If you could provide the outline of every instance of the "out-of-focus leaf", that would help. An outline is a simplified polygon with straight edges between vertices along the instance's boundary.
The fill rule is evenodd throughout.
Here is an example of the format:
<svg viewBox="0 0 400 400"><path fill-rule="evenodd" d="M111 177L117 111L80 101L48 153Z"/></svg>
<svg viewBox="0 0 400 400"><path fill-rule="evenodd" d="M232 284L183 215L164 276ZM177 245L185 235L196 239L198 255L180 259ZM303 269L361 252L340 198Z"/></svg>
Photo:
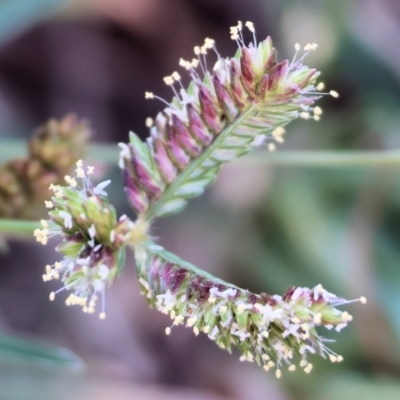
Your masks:
<svg viewBox="0 0 400 400"><path fill-rule="evenodd" d="M350 373L346 373L346 375L331 375L321 380L314 385L308 387L311 393L306 399L313 400L378 400L394 400L400 398L400 385L399 381L371 379L371 378Z"/></svg>
<svg viewBox="0 0 400 400"><path fill-rule="evenodd" d="M71 0L4 0L0 2L0 42L28 27L34 23L51 15L67 3Z"/></svg>
<svg viewBox="0 0 400 400"><path fill-rule="evenodd" d="M399 310L400 300L400 291L399 287L400 277L400 270L399 266L400 260L400 253L399 246L394 243L389 237L383 235L379 235L376 240L376 251L375 253L377 269L377 277L379 293L379 298L383 312L385 313L389 324L392 328L400 346L400 314Z"/></svg>
<svg viewBox="0 0 400 400"><path fill-rule="evenodd" d="M31 340L17 338L8 335L0 334L0 362L12 362L21 363L44 368L60 368L77 371L83 369L83 362L74 354L68 350L63 348L37 343Z"/></svg>

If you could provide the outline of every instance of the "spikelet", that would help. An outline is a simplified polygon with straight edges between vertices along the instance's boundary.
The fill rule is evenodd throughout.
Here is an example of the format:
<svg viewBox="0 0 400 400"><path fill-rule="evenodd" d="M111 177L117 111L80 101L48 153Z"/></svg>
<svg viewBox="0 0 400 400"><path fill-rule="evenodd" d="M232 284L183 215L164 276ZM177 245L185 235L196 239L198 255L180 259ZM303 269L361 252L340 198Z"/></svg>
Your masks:
<svg viewBox="0 0 400 400"><path fill-rule="evenodd" d="M50 184L50 189L53 193L51 199L44 202L49 211L50 220L41 220L42 229L35 229L34 234L37 241L45 245L52 236L60 236L62 240L55 250L64 255L63 259L53 265L47 265L43 280L48 281L60 279L65 285L57 291L50 294L50 300L54 300L56 293L65 290L72 292L67 299L66 305L80 305L84 312L93 313L99 297L102 303L101 320L105 317L104 292L113 282L124 266L126 246L131 243L142 243L147 241L147 224L139 220L134 223L125 215L117 219L115 210L108 200L105 188L110 184L110 180L94 185L90 179L95 169L91 166L84 169L82 161L77 160L76 177L65 176L66 186Z"/></svg>
<svg viewBox="0 0 400 400"><path fill-rule="evenodd" d="M161 312L170 316L172 320L171 326L166 328L166 333L170 335L172 326L183 324L192 329L197 336L201 332L205 333L223 349L230 351L233 345L241 351L240 361L256 362L266 370L275 369L277 378L281 375L281 369L284 365L291 371L295 369L295 362L308 374L313 367L307 358L311 354L319 355L334 362L344 359L325 345L326 340L317 332L317 328L324 327L339 332L353 319L348 312L340 310L336 307L356 301L366 303L365 298L348 301L328 292L320 284L313 288L291 287L282 295L255 294L222 281L186 262L158 246L154 245L150 248L136 246L135 254L140 287L148 302Z"/></svg>
<svg viewBox="0 0 400 400"><path fill-rule="evenodd" d="M216 51L213 40L207 38L203 46L194 48L198 57L197 62L180 60L180 65L189 70L192 80L187 90L181 84L179 94L174 85L180 80L180 75L175 72L163 81L173 89L175 96L163 111L158 114L150 129L150 138L144 144L134 133L130 134L130 145L122 144L120 166L123 171L125 190L130 203L137 213L148 220L177 212L184 207L188 199L202 193L207 185L214 181L217 173L223 164L247 153L253 148L267 142L271 151L275 149L274 141L283 142L282 134L273 134L277 129L282 132L282 127L295 118L302 117L314 109L310 107L321 95L315 87L319 72L302 64L304 56L297 60L276 62L276 52L270 37L259 43L244 44L238 27L234 27L232 38L238 42L238 50L235 57L223 59ZM206 70L204 55L213 48L219 58L212 71ZM157 98L154 94L146 91L146 98ZM254 27L250 22L247 27L254 34ZM203 72L195 71L199 64Z"/></svg>

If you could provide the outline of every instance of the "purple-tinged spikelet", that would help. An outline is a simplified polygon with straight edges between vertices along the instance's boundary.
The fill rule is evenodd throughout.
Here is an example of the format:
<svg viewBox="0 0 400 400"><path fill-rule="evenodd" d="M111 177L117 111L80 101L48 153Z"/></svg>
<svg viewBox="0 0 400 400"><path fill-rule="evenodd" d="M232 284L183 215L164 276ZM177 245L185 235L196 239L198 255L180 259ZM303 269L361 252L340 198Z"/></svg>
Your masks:
<svg viewBox="0 0 400 400"><path fill-rule="evenodd" d="M317 90L316 82L319 72L304 65L303 61L307 52L316 48L315 43L304 47L305 54L297 59L297 51L292 63L287 60L276 62L277 54L270 37L259 43L255 39L253 24L249 22L246 26L253 34L254 41L246 46L242 34L242 24L231 28L231 37L238 42L238 51L234 58L222 58L218 53L212 39L207 38L203 46L193 48L198 59L190 61L180 60L180 65L189 70L192 80L187 90L182 86L178 72L164 78L165 83L172 87L175 97L157 117L147 144L140 145L137 136L131 133L131 142L140 147L139 153L122 151L121 156L121 168L130 170L131 158L139 165L143 164L150 168L144 174L131 172L123 176L135 181L133 186L144 190L140 196L135 192L135 201L130 201L136 211L142 218L150 220L155 217L173 213L184 207L188 198L199 195L207 185L211 183L222 164L247 153L253 148L267 141L272 142L276 140L275 131L299 116L307 119L316 108L309 107L322 95ZM212 71L206 70L205 56L209 50L214 50L218 59ZM152 93L146 92L146 98L156 98ZM276 146L271 142L268 149L273 150ZM319 114L314 113L314 119L319 120ZM281 133L278 142L284 142ZM126 187L131 186L124 178ZM202 72L195 70L199 65ZM178 82L180 89L174 88ZM335 97L337 92L330 92Z"/></svg>

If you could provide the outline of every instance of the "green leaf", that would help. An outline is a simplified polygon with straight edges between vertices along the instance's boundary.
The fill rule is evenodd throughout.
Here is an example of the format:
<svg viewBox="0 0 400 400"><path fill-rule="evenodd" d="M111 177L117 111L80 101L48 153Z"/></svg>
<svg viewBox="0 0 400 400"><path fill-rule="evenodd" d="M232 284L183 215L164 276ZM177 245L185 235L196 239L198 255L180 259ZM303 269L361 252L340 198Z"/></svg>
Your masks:
<svg viewBox="0 0 400 400"><path fill-rule="evenodd" d="M84 366L83 362L73 353L66 349L45 344L41 344L27 339L22 339L2 334L0 334L0 361L11 362L18 362L46 368L62 368L70 370L81 370Z"/></svg>

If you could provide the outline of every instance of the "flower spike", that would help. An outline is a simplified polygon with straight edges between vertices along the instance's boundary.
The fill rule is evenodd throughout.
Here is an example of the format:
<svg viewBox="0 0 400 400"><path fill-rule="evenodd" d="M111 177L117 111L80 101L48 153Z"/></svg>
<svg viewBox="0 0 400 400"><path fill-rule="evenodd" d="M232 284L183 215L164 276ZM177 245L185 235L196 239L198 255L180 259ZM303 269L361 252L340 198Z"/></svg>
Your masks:
<svg viewBox="0 0 400 400"><path fill-rule="evenodd" d="M222 281L186 262L157 246L148 247L136 246L135 254L140 287L149 304L161 312L170 316L172 323L165 331L168 336L173 326L182 324L192 329L196 336L202 331L221 348L231 352L232 345L237 347L241 353L240 361L256 362L266 370L274 369L276 377L280 378L284 365L291 371L295 370L295 362L307 373L311 372L312 366L308 359L309 355L319 355L333 362L339 362L344 359L325 345L328 340L321 336L317 329L323 327L340 332L353 318L347 311L342 311L336 307L358 301L365 305L365 297L350 302L326 291L320 284L313 288L291 287L282 295L255 294Z"/></svg>
<svg viewBox="0 0 400 400"><path fill-rule="evenodd" d="M90 176L93 172L93 167L89 166L85 172L81 161L77 161L76 177L64 176L68 186L51 185L50 188L54 194L50 201L46 201L46 206L50 208L50 221L42 220L42 229L35 230L34 235L39 243L46 244L49 238L53 236L61 236L62 242L57 246L56 250L64 255L63 260L47 266L42 280L47 281L60 278L65 285L60 289L50 294L50 300L54 300L56 293L67 289L72 292L66 300L66 305L78 305L82 307L84 312L93 313L98 299L102 299L102 310L99 316L103 320L105 316L104 293L107 287L111 285L124 266L125 249L128 244L146 241L147 224L139 220L135 224L126 216L117 219L115 210L109 202L105 189L111 181L106 181L95 185L90 181Z"/></svg>
<svg viewBox="0 0 400 400"><path fill-rule="evenodd" d="M135 134L131 133L131 143L138 151L122 151L120 164L124 172L125 187L134 209L145 220L177 212L183 208L189 198L201 194L206 186L213 182L221 165L245 154L265 142L270 152L276 148L274 142L283 143L283 137L277 138L273 133L277 128L281 128L295 118L309 116L313 110L312 105L324 94L317 91L322 86L316 82L319 72L304 65L303 61L306 54L317 47L316 43L306 45L304 55L296 60L300 45L296 46L296 54L292 61L277 62L276 53L270 37L257 44L253 22L247 21L245 25L253 36L253 42L245 46L243 36L243 24L239 21L237 26L231 28L231 37L238 42L238 52L234 58L221 58L216 50L213 39L206 38L204 46L194 46L194 52L198 57L196 64L180 59L179 64L189 71L192 81L186 90L181 84L178 72L164 78L165 83L173 88L174 98L156 118L155 125L150 127L151 138L144 145ZM210 49L215 50L218 60L211 72L206 69L205 56ZM202 68L203 78L195 69L198 62ZM321 115L316 111L312 119L319 120ZM146 98L158 97L146 91ZM338 97L337 92L331 91L331 96ZM179 81L179 88L174 86Z"/></svg>
<svg viewBox="0 0 400 400"><path fill-rule="evenodd" d="M50 221L41 220L42 228L33 232L38 242L46 244L50 236L59 235L63 239L57 250L64 255L63 260L47 266L42 280L62 279L64 286L56 292L49 293L52 301L61 290L72 290L66 305L80 305L84 312L93 313L98 299L102 300L101 319L105 319L104 294L123 267L126 246L134 249L139 285L149 304L170 317L172 322L164 331L169 336L173 326L183 324L197 334L204 333L221 348L230 351L234 345L241 353L240 361L257 362L265 371L274 370L277 378L281 378L283 367L293 372L297 365L309 374L314 366L309 361L310 354L327 358L334 363L344 359L325 345L332 341L321 336L320 329L335 329L338 333L352 320L352 316L338 307L357 301L365 305L365 297L348 301L329 292L319 285L313 288L291 287L282 295L256 294L220 280L173 255L154 243L148 236L148 225L156 217L174 213L184 207L188 199L201 193L213 181L222 165L265 143L269 151L274 151L277 143L284 143L285 124L296 118L319 120L322 113L321 107L311 107L322 94L338 97L338 92L320 93L325 84L315 82L320 73L303 65L306 54L318 47L315 43L305 45L303 56L298 57L301 46L296 43L294 59L278 62L270 37L257 44L254 26L249 20L244 25L253 36L253 43L245 46L242 21L231 29L231 38L237 42L239 49L234 58L220 58L212 39L207 38L202 46L193 47L196 58L191 61L180 60L179 64L189 71L192 81L187 89L183 88L180 74L176 71L163 79L175 94L171 104L147 91L145 98L162 100L168 106L153 120L147 117L146 124L150 130L150 137L145 144L132 132L129 145L122 142L119 165L122 170L125 192L138 217L135 223L125 216L118 219L105 190L110 181L105 181L95 186L90 180L94 167L84 168L81 160L76 163L76 177L65 175L66 186L50 185L53 195L44 205L49 209ZM210 49L216 53L218 60L211 72L207 70L205 55Z"/></svg>

